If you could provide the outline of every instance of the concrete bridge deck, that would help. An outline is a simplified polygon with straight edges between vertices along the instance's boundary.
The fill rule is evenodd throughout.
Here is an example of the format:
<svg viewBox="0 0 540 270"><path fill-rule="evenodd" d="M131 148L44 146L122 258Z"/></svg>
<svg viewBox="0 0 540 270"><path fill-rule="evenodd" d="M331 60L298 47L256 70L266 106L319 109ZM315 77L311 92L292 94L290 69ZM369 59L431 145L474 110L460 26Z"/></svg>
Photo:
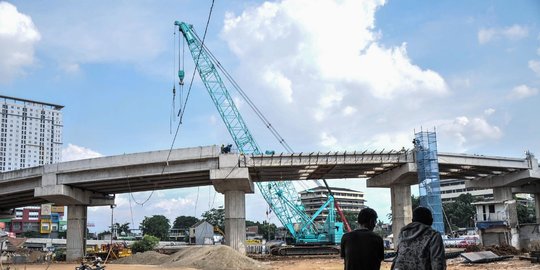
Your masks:
<svg viewBox="0 0 540 270"><path fill-rule="evenodd" d="M411 185L417 183L416 167L413 153L409 151L393 151L383 152L379 151L310 153L302 153L271 155L251 155L221 154L219 146L208 146L179 149L167 150L120 155L65 162L18 170L0 174L0 208L4 209L50 202L45 197L36 196L36 192L44 185L43 176L56 175L49 185L62 185L77 190L83 190L90 194L89 198L105 198L111 194L116 194L143 191L213 185L209 172L220 168L220 157L233 160L234 166L248 169L251 180L255 182L266 181L358 178L368 178L368 187L388 187L395 184L404 184ZM513 158L444 153L438 155L440 175L441 179L461 179L474 180L528 171L532 165L527 158Z"/></svg>
<svg viewBox="0 0 540 270"><path fill-rule="evenodd" d="M391 188L394 231L395 235L403 225L411 221L410 186L418 182L414 153L410 151L380 151L311 153L268 155L241 155L233 153L222 154L219 146L208 146L121 155L66 162L8 172L0 174L0 210L49 202L68 206L68 258L77 259L83 254L84 232L81 228L86 228L86 206L109 205L114 203L114 194L143 191L211 185L225 195L226 227L227 242L236 249L242 252L245 227L245 193L253 193L253 182L293 180L360 178L367 179L367 186ZM480 187L489 186L497 187L495 194L501 200L511 199L513 191L527 192L527 188L540 186L540 171L537 160L531 155L524 158L493 157L474 155L439 153L438 157L440 177L470 180L467 185ZM533 189L531 193L540 193L540 189ZM537 212L540 206L537 201Z"/></svg>

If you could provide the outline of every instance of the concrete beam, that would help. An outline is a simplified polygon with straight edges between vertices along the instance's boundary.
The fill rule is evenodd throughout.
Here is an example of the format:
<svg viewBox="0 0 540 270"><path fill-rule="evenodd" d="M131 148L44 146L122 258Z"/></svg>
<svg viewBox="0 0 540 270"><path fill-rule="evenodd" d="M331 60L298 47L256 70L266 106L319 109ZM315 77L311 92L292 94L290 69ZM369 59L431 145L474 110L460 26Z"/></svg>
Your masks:
<svg viewBox="0 0 540 270"><path fill-rule="evenodd" d="M33 178L23 179L11 181L4 183L0 183L1 188L0 191L0 196L5 195L21 192L30 191L34 190L36 187L40 186L40 179L38 176L37 178Z"/></svg>
<svg viewBox="0 0 540 270"><path fill-rule="evenodd" d="M79 205L98 206L109 205L114 204L114 197L111 197L105 194L100 194L85 190L80 189L65 185L47 185L49 186L37 187L34 190L34 196L45 199L58 205Z"/></svg>
<svg viewBox="0 0 540 270"><path fill-rule="evenodd" d="M249 172L247 168L231 168L229 169L219 169L210 171L210 177L215 190L221 193L224 193L228 191L242 191L246 193L254 193L254 185L249 176Z"/></svg>
<svg viewBox="0 0 540 270"><path fill-rule="evenodd" d="M228 191L241 191L245 193L254 193L254 185L251 180L248 168L238 168L238 156L233 154L224 154L219 156L219 169L214 169L210 170L210 178L215 189L217 191L224 194Z"/></svg>
<svg viewBox="0 0 540 270"><path fill-rule="evenodd" d="M512 187L512 193L515 194L520 193L535 194L540 193L540 181L539 181L528 184L522 185L518 187Z"/></svg>
<svg viewBox="0 0 540 270"><path fill-rule="evenodd" d="M540 181L540 169L527 169L529 170L518 171L502 175L490 176L476 180L468 181L465 182L465 186L468 188L491 188L500 187L519 186L527 183Z"/></svg>
<svg viewBox="0 0 540 270"><path fill-rule="evenodd" d="M196 160L216 158L220 152L220 147L215 145L213 146L185 148L181 149L165 150L128 154L80 160L45 165L44 168L45 172L52 172L61 173L77 171L95 170L101 168L105 168L131 166L138 164L165 163L168 157L169 162Z"/></svg>
<svg viewBox="0 0 540 270"><path fill-rule="evenodd" d="M493 167L508 168L523 169L527 169L531 168L530 164L528 159L519 158L497 157L493 156L471 155L466 154L446 153L438 153L438 162L440 165L449 164L464 165L478 167Z"/></svg>
<svg viewBox="0 0 540 270"><path fill-rule="evenodd" d="M367 187L390 187L394 185L410 185L418 183L417 172L417 168L415 163L407 163L389 171L373 177L367 180Z"/></svg>

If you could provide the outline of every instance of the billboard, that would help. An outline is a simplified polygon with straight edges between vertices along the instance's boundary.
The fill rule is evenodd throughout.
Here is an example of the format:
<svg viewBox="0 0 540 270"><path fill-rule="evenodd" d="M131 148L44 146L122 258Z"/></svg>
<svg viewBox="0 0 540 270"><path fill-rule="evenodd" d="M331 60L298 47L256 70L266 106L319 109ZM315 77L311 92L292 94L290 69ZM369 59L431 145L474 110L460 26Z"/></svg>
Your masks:
<svg viewBox="0 0 540 270"><path fill-rule="evenodd" d="M41 215L44 216L50 216L52 211L52 204L42 204L41 207Z"/></svg>

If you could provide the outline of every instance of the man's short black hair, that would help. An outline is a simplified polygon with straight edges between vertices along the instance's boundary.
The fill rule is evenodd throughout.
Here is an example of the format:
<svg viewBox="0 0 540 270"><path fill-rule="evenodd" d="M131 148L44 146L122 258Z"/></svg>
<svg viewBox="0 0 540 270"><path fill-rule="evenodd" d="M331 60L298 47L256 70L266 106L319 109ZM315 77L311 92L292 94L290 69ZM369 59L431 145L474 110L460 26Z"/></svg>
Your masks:
<svg viewBox="0 0 540 270"><path fill-rule="evenodd" d="M424 224L430 226L433 224L433 219L431 211L428 208L420 206L413 210L413 217L412 221L415 222L419 222Z"/></svg>
<svg viewBox="0 0 540 270"><path fill-rule="evenodd" d="M368 225L372 219L376 221L376 220L378 217L376 211L370 208L365 208L361 210L358 215L358 223L364 225Z"/></svg>

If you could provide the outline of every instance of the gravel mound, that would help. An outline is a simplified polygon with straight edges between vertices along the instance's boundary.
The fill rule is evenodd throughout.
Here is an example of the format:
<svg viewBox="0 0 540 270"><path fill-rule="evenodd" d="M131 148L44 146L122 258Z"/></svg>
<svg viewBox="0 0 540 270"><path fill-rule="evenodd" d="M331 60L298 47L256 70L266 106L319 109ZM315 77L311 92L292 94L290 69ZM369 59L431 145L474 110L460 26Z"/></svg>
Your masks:
<svg viewBox="0 0 540 270"><path fill-rule="evenodd" d="M165 262L169 259L169 255L162 254L154 251L146 251L148 252L141 253L137 253L130 256L126 257L113 261L113 263L118 264L129 264L152 265L160 265Z"/></svg>
<svg viewBox="0 0 540 270"><path fill-rule="evenodd" d="M229 247L224 245L219 245L217 246L197 246L184 248L174 254L170 255L168 259L162 266L167 267L191 267L205 270L222 269L233 269L237 270L258 269L266 269L268 268L259 262L241 254Z"/></svg>

